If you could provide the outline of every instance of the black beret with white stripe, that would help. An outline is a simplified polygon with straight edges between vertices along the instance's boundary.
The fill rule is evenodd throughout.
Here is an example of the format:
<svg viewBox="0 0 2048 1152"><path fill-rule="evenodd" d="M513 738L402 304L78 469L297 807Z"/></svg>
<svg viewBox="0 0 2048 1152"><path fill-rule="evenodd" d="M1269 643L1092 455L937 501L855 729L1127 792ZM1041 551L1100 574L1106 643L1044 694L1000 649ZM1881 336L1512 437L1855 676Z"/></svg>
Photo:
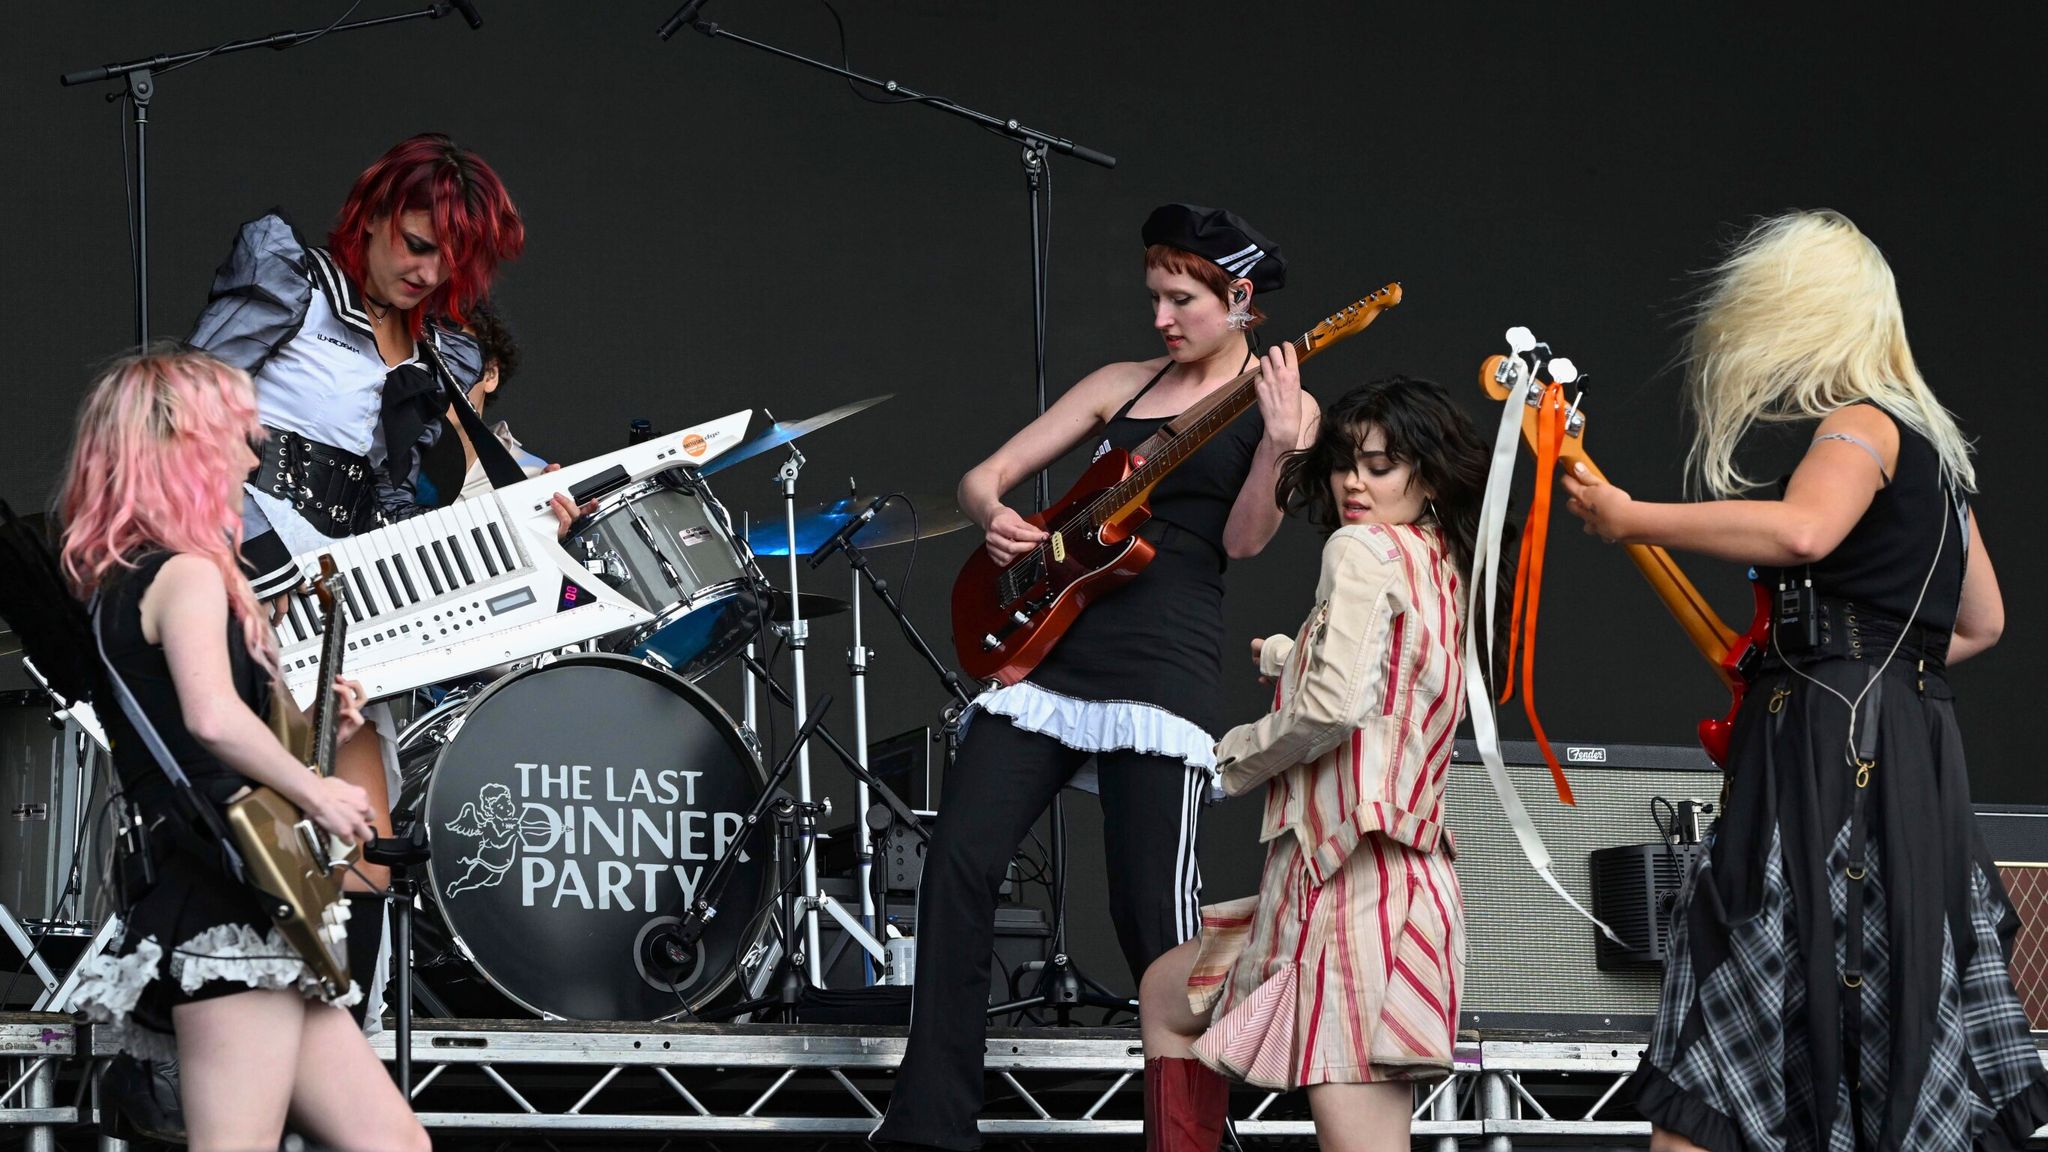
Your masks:
<svg viewBox="0 0 2048 1152"><path fill-rule="evenodd" d="M1285 285L1286 261L1280 250L1233 212L1187 204L1169 204L1158 207L1148 216L1141 233L1145 246L1162 245L1174 247L1208 259L1223 269L1233 279L1249 279L1257 293L1274 291Z"/></svg>

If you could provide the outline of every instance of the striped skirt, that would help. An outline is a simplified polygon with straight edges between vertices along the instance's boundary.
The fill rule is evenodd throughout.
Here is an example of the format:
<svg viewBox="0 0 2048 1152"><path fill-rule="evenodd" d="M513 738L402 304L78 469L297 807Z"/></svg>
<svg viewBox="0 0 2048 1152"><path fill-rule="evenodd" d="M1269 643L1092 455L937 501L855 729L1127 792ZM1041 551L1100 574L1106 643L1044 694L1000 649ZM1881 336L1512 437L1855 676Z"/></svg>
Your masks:
<svg viewBox="0 0 2048 1152"><path fill-rule="evenodd" d="M1269 1089L1286 1090L1318 1084L1437 1079L1448 1074L1452 1063L1466 950L1461 895L1448 853L1423 853L1374 833L1319 888L1310 881L1297 838L1289 834L1271 842L1259 895L1204 908L1198 957L1189 979L1189 1003L1197 1013L1212 1011L1209 1029L1193 1048L1197 1058L1224 1075Z"/></svg>

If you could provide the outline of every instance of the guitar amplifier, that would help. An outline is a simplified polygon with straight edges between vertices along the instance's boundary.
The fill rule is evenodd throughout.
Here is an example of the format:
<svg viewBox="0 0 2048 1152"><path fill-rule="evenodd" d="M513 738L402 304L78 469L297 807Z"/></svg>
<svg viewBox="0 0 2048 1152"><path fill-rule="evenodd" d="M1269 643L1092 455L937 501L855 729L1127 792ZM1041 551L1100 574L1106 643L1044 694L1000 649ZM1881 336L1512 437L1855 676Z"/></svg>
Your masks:
<svg viewBox="0 0 2048 1152"><path fill-rule="evenodd" d="M2019 915L2021 926L2010 960L2010 971L2034 1032L2048 1032L2048 806L1978 804L1977 811L1979 831L1997 867L2000 878Z"/></svg>
<svg viewBox="0 0 2048 1152"><path fill-rule="evenodd" d="M1661 963L1603 963L1598 931L1554 894L1532 870L1510 830L1472 742L1460 740L1448 781L1447 813L1458 851L1456 866L1465 903L1468 953L1461 1027L1481 1030L1646 1031L1656 1010L1662 975ZM1632 957L1646 959L1664 936L1654 928L1656 895L1665 885L1662 836L1671 814L1655 801L1719 803L1722 775L1697 745L1552 744L1575 785L1576 807L1561 805L1536 744L1510 740L1503 748L1509 774L1551 853L1555 878L1584 908L1595 909L1595 853L1619 848L1602 861L1631 855L1648 860L1629 894L1642 909L1648 932ZM1603 862L1603 910L1628 903L1614 898L1616 865Z"/></svg>

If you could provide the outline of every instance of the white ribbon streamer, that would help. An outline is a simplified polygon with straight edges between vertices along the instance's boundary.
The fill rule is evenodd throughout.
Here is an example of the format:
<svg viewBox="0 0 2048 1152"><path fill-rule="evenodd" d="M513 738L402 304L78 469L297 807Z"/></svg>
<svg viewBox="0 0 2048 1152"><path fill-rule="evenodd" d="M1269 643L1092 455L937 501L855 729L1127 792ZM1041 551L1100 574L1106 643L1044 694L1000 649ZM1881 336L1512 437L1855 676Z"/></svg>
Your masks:
<svg viewBox="0 0 2048 1152"><path fill-rule="evenodd" d="M1469 715L1477 748L1509 825L1532 868L1563 901L1617 944L1627 946L1611 929L1580 905L1555 878L1550 854L1506 771L1488 679L1482 672L1491 669L1501 546L1524 413L1535 380L1518 354L1525 348L1517 348L1506 363L1515 367L1516 379L1504 404L1479 517L1466 605L1465 682ZM1480 589L1485 593L1483 627L1477 612ZM1526 328L1509 331L1511 347L1526 333Z"/></svg>

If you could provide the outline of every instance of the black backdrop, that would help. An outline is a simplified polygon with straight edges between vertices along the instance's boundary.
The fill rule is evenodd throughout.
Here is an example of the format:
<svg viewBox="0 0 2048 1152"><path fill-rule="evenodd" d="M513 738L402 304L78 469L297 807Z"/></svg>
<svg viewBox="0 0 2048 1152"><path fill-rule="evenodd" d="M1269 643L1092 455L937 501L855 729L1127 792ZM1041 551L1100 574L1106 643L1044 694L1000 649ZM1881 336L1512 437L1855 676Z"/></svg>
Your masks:
<svg viewBox="0 0 2048 1152"><path fill-rule="evenodd" d="M1105 359L1152 356L1135 230L1146 209L1170 198L1233 206L1291 254L1290 288L1262 301L1284 335L1391 278L1405 281L1409 302L1307 372L1320 396L1386 370L1431 375L1477 397L1473 370L1511 324L1529 324L1592 374L1590 450L1639 497L1674 498L1686 439L1670 359L1687 271L1707 265L1734 222L1793 206L1845 210L1883 245L1897 270L1921 367L1982 448L1980 517L2011 606L2004 645L1956 673L1980 800L2042 801L2029 735L2044 627L2028 602L2042 547L2027 530L2039 427L2021 416L2042 306L2038 93L2021 93L2048 11L1799 17L1778 9L1676 13L1622 5L1519 8L1220 3L1130 4L909 0L844 6L854 66L1054 131L1119 156L1116 171L1053 162L1051 385L1055 391ZM452 17L212 60L161 78L151 133L154 331L182 335L238 222L278 205L318 236L354 175L389 144L419 129L444 129L483 153L506 178L531 227L528 255L502 273L500 297L526 344L527 366L497 409L543 455L570 460L616 447L633 416L667 428L747 406L794 418L883 391L896 400L807 440L806 498L898 488L939 493L1032 413L1027 219L1016 146L933 111L861 103L838 82L729 43L653 37L670 4L486 2L479 34ZM11 11L5 57L0 306L9 345L0 493L21 506L48 498L89 366L124 347L132 333L117 104L55 83L61 71L331 20L344 5L237 2L201 6L75 3ZM1725 699L1621 556L1567 530L1557 536L1542 650L1546 726L1567 739L1680 743ZM1317 540L1291 525L1264 555L1231 571L1231 634L1290 630L1312 584ZM909 651L871 609L873 735L929 722L943 697ZM838 52L830 14L801 0L721 0L705 12L735 31L826 56ZM1102 908L1096 815L1076 808L1076 946L1093 972L1124 984ZM1212 810L1203 851L1211 897L1243 893L1256 878L1255 802ZM972 540L961 533L925 545L909 592L917 622L944 648L944 588ZM816 626L812 691L846 692L843 616ZM721 493L758 517L776 511L767 460L732 472ZM1694 573L1731 620L1748 616L1739 570L1701 562ZM1234 680L1233 712L1254 716L1263 700L1248 674ZM841 774L821 758L817 776L849 800ZM839 565L810 590L846 594ZM373 0L357 16L402 10Z"/></svg>

